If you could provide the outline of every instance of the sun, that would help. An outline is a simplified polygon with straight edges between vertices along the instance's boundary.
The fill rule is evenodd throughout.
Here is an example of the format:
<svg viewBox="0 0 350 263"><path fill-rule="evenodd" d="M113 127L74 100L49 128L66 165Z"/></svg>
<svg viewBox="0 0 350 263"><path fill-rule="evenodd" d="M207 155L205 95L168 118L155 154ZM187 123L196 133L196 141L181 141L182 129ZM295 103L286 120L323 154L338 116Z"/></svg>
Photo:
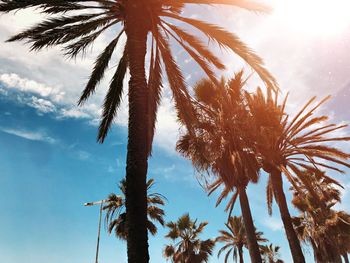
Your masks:
<svg viewBox="0 0 350 263"><path fill-rule="evenodd" d="M350 28L350 0L271 0L274 11L273 15L276 19L276 22L280 22L291 28L291 29L302 33L325 36L330 36L339 34Z"/></svg>

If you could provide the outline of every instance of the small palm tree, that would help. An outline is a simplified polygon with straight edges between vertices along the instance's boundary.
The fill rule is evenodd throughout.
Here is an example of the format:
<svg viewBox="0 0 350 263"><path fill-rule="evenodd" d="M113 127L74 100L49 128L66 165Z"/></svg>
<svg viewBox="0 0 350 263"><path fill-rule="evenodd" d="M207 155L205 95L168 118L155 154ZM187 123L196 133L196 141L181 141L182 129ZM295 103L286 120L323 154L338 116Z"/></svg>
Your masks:
<svg viewBox="0 0 350 263"><path fill-rule="evenodd" d="M125 203L126 183L124 178L119 184L119 188L122 194L122 196L117 195L113 193L109 195L106 201L106 205L103 206L103 210L107 210L106 217L106 222L108 225L108 232L111 233L114 231L117 237L123 240L127 240L126 214L125 211ZM158 193L147 193L147 202L148 203L147 212L148 219L147 224L147 228L149 232L154 236L157 232L157 226L152 222L156 222L163 226L164 226L164 210L159 206L164 206L166 198L162 195ZM154 179L150 178L147 182L147 192L154 186Z"/></svg>
<svg viewBox="0 0 350 263"><path fill-rule="evenodd" d="M261 248L261 252L264 258L264 263L283 263L284 261L280 259L278 259L279 255L279 251L280 247L278 246L273 246L273 244L268 244L270 245L264 245L259 248Z"/></svg>
<svg viewBox="0 0 350 263"><path fill-rule="evenodd" d="M197 220L191 221L189 214L186 214L181 217L175 222L170 222L165 225L170 229L168 233L165 237L169 238L175 243L172 245L167 245L164 250L164 257L168 260L170 259L174 263L197 263L208 262L209 257L212 253L213 249L215 245L215 241L210 239L204 240L200 240L199 236L203 231L208 222L202 222L197 225Z"/></svg>
<svg viewBox="0 0 350 263"><path fill-rule="evenodd" d="M266 95L259 89L255 94L246 94L247 101L256 127L253 134L256 145L256 153L262 161L263 168L269 175L267 190L267 201L270 214L273 197L276 199L284 226L294 262L301 263L305 261L298 238L294 229L283 189L282 176L283 174L293 186L296 190L298 188L295 184L295 178L299 178L304 184L303 169L312 170L323 167L337 171L342 172L337 165L350 166L346 161L350 155L335 147L326 144L332 142L349 141L350 137L340 137L332 132L345 128L347 125L328 124L324 122L329 118L326 116L314 116L314 114L329 97L327 97L314 105L315 97L309 100L301 110L291 119L285 112L287 96L281 105L278 104L277 95L275 98L270 91ZM329 178L325 175L322 176Z"/></svg>
<svg viewBox="0 0 350 263"><path fill-rule="evenodd" d="M232 252L232 257L237 263L237 257L240 263L244 263L243 254L243 248L247 246L247 238L243 220L243 218L234 216L235 217L230 217L226 224L225 222L226 230L220 230L220 236L216 238L216 242L220 242L224 243L223 247L218 251L218 258L224 252L226 251L226 254L224 260L225 263L229 262L229 258ZM257 242L267 242L268 240L262 237L263 233L261 232L256 232Z"/></svg>
<svg viewBox="0 0 350 263"><path fill-rule="evenodd" d="M193 111L184 77L171 52L170 38L184 49L212 80L216 81L212 67L223 70L224 66L200 38L177 24L186 24L198 33L203 33L208 39L236 53L254 69L267 86L277 89L277 82L265 68L262 60L235 35L218 26L196 19L183 16L182 12L186 4L220 4L231 5L258 12L270 11L268 7L249 0L108 0L37 0L33 1L13 0L0 1L0 12L4 13L32 8L36 8L46 15L45 20L26 30L10 38L9 41L27 40L33 50L39 50L46 47L61 46L68 57L74 57L86 51L106 30L110 30L112 37L96 61L89 80L79 100L80 106L92 95L103 78L116 48L121 47L120 59L111 79L109 88L104 100L101 120L97 140L102 143L111 127L122 98L124 79L128 68L130 72L128 96L129 105L128 142L126 177L127 190L126 195L126 205L128 228L128 262L148 262L147 212L146 181L148 162L154 135L157 111L161 98L163 70L164 69L172 92L178 115L189 129L193 119ZM150 53L149 73L147 78L146 52ZM151 44L147 45L147 37L151 35ZM125 33L126 42L120 41Z"/></svg>
<svg viewBox="0 0 350 263"><path fill-rule="evenodd" d="M335 181L325 178L322 172L316 170L313 172L305 171L305 184L299 179L296 180L296 184L299 188L298 191L294 189L293 204L301 213L298 217L293 217L293 222L296 228L298 236L301 240L310 244L314 251L314 257L316 262L341 262L341 255L345 253L343 243L350 239L350 215L342 211L334 211L333 206L340 201L340 191L334 187ZM312 192L308 189L313 189Z"/></svg>
<svg viewBox="0 0 350 263"><path fill-rule="evenodd" d="M243 99L243 88L245 81L243 78L243 71L236 73L233 78L227 81L223 80L217 85L207 79L201 80L195 87L195 98L194 107L197 119L193 124L193 130L188 132L181 137L177 144L177 150L185 157L191 159L194 166L200 171L209 171L217 178L212 188L209 186L209 193L217 189L222 184L224 184L224 190L219 199L226 194L233 191L233 196L231 200L231 208L238 196L245 225L250 256L253 263L257 263L261 262L261 258L258 244L255 234L255 229L246 192L246 188L249 182L257 182L259 174L260 166L259 161L252 150L250 131L251 119L248 111Z"/></svg>

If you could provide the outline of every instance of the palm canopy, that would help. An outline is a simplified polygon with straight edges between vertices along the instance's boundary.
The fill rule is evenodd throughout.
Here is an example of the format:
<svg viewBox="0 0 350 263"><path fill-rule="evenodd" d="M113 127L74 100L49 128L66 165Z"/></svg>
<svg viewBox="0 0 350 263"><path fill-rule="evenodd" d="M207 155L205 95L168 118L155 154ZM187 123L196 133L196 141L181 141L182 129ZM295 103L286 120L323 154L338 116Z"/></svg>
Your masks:
<svg viewBox="0 0 350 263"><path fill-rule="evenodd" d="M105 31L111 29L114 36L96 60L91 76L79 100L79 104L83 104L94 92L104 76L116 47L120 44L124 50L111 80L103 105L103 111L98 134L98 141L103 142L110 128L121 101L123 89L123 83L128 65L128 50L121 38L125 32L128 12L128 5L126 0L39 0L32 1L11 0L1 0L0 5L0 12L7 12L30 8L37 8L49 18L22 32L10 38L9 41L25 40L31 44L31 49L36 50L57 45L62 46L66 56L75 57L80 53L84 53L91 44ZM148 82L149 96L148 101L150 134L149 135L150 145L153 138L157 107L161 98L162 78L162 64L172 91L179 117L188 126L191 122L192 107L188 102L189 94L182 74L171 52L169 40L172 39L184 49L212 80L216 81L212 67L223 70L224 66L220 61L208 48L206 43L177 24L187 24L221 46L234 52L250 65L258 74L268 87L277 89L277 82L265 68L261 59L251 50L235 35L218 26L199 20L182 16L182 10L186 4L219 4L232 5L258 12L265 12L269 10L266 6L253 1L243 0L151 0L144 1L140 0L135 3L144 5L144 19L143 23L151 37L150 57Z"/></svg>
<svg viewBox="0 0 350 263"><path fill-rule="evenodd" d="M275 246L272 244L268 244L270 245L266 245L260 246L262 255L263 255L264 259L263 263L282 263L285 262L277 257L281 256L279 254L280 247L279 246Z"/></svg>
<svg viewBox="0 0 350 263"><path fill-rule="evenodd" d="M216 242L225 243L218 252L218 258L224 252L226 251L226 254L224 260L225 263L229 262L229 258L232 253L232 259L237 261L238 257L242 263L243 261L243 247L247 247L247 239L243 219L242 217L233 216L232 218L231 216L226 224L225 222L226 230L219 230L220 236L216 237ZM263 233L261 232L256 232L257 242L267 242L268 240L262 237Z"/></svg>
<svg viewBox="0 0 350 263"><path fill-rule="evenodd" d="M350 241L350 215L342 211L338 211L334 210L334 205L340 201L340 192L335 186L333 181L324 177L322 172L315 170L314 172L308 171L304 171L307 184L303 183L300 179L295 181L300 190L296 191L294 188L293 204L300 212L299 216L293 218L293 222L296 228L298 236L301 240L309 244L313 247L315 259L318 262L340 262L340 255L348 253L343 244ZM312 193L309 188L313 189Z"/></svg>
<svg viewBox="0 0 350 263"><path fill-rule="evenodd" d="M107 211L105 219L108 226L108 232L111 233L114 231L116 236L123 240L127 240L126 216L125 205L126 182L124 178L119 184L119 189L122 194L122 196L113 193L108 196L106 203L102 209ZM155 184L154 179L150 178L147 182L147 205L147 218L148 216L147 224L147 228L149 232L154 236L157 232L157 226L152 222L156 222L163 226L164 224L164 210L159 206L164 206L166 198L162 195L158 193L148 193Z"/></svg>
<svg viewBox="0 0 350 263"><path fill-rule="evenodd" d="M324 115L315 116L315 112L319 109L321 105L329 99L329 96L316 103L316 96L310 99L292 119L285 113L285 109L288 95L281 104L278 104L278 99L269 91L266 96L259 88L255 94L246 94L248 104L254 122L256 126L254 130L257 154L262 161L264 170L270 174L272 170L276 170L284 174L296 190L300 189L296 183L299 178L306 186L308 182L304 172L305 169L312 171L325 168L343 173L344 171L338 165L350 168L350 164L347 161L350 155L337 147L329 145L329 143L344 142L349 141L350 137L338 136L336 132L348 126L344 124L339 125L331 123L327 123L328 116ZM267 189L268 197L268 202L270 206L273 196L273 191L271 181ZM337 182L323 173L319 174L330 181L339 185ZM309 191L313 191L310 187Z"/></svg>
<svg viewBox="0 0 350 263"><path fill-rule="evenodd" d="M223 182L228 190L234 191L235 187L241 186L245 187L249 181L257 182L259 174L260 165L252 150L250 132L251 118L245 104L243 97L243 87L246 80L243 79L243 71L239 71L233 78L226 81L222 79L219 85L216 85L208 79L204 79L197 83L195 87L195 94L194 107L197 118L193 125L193 132L188 132L181 136L177 144L177 150L186 157L191 159L194 166L200 171L209 170L219 178L213 185L215 191L219 185L219 182Z"/></svg>
<svg viewBox="0 0 350 263"><path fill-rule="evenodd" d="M197 220L192 221L188 213L179 218L176 222L170 222L165 225L169 228L168 234L164 237L170 238L174 243L174 245L167 245L164 250L164 257L171 260L175 263L195 263L208 262L209 257L212 253L215 243L212 239L202 240L198 237L203 231L205 227L208 223L206 222L197 223Z"/></svg>

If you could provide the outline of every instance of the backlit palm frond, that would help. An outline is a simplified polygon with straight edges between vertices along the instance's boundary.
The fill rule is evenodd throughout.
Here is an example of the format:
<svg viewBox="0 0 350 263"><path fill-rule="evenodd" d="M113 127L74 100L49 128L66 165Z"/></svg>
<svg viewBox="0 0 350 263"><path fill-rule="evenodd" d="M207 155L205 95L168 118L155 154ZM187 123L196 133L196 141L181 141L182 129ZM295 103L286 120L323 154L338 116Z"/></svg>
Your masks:
<svg viewBox="0 0 350 263"><path fill-rule="evenodd" d="M196 52L177 37L170 31L167 28L163 27L162 27L164 31L175 39L179 44L194 60L202 69L213 82L216 83L217 81L214 73L205 59L197 53Z"/></svg>
<svg viewBox="0 0 350 263"><path fill-rule="evenodd" d="M184 78L173 57L171 53L170 47L168 42L161 32L158 30L158 36L157 43L160 51L170 87L173 93L175 103L175 107L178 115L179 121L183 122L186 125L187 129L191 130L191 123L193 123L194 117L194 111L193 107L190 102L191 102L190 96L187 89Z"/></svg>
<svg viewBox="0 0 350 263"><path fill-rule="evenodd" d="M196 28L207 36L208 38L213 40L221 46L229 49L239 56L254 69L267 86L268 87L278 92L278 85L276 81L272 75L267 71L263 65L262 59L258 56L251 50L235 35L218 26L202 21L194 19L182 17L178 15L169 13L167 12L163 12L162 15L175 19L179 20L188 24Z"/></svg>
<svg viewBox="0 0 350 263"><path fill-rule="evenodd" d="M148 109L149 113L148 130L149 136L148 134L149 150L148 149L149 155L151 155L152 149L152 144L154 136L155 131L156 119L158 108L161 99L162 81L162 73L161 64L160 53L157 42L153 38L152 43L151 58L149 75L148 84ZM152 46L155 45L155 47Z"/></svg>
<svg viewBox="0 0 350 263"><path fill-rule="evenodd" d="M103 143L108 133L108 132L112 125L113 120L115 116L121 102L123 87L123 83L127 68L128 62L127 52L125 47L124 53L121 59L120 58L119 64L113 77L103 105L102 119L100 123L97 140L101 143Z"/></svg>

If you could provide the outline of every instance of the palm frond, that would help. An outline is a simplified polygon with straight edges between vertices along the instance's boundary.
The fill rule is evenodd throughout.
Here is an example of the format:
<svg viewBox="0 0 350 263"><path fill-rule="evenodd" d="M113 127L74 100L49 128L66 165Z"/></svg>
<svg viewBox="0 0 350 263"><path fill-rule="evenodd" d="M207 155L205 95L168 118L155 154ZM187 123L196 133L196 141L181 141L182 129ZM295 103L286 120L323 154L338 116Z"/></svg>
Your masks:
<svg viewBox="0 0 350 263"><path fill-rule="evenodd" d="M196 28L205 34L209 38L213 40L221 46L230 49L244 60L248 64L255 70L267 87L272 89L277 92L278 90L278 86L277 82L271 74L267 71L261 58L258 56L250 49L235 35L218 26L194 19L182 17L178 15L172 14L168 12L163 12L162 15L175 19L179 20L188 24Z"/></svg>
<svg viewBox="0 0 350 263"><path fill-rule="evenodd" d="M148 84L148 90L149 88L148 97L148 109L149 113L148 130L149 134L148 136L149 148L148 152L151 156L152 148L152 144L154 136L155 130L157 112L160 102L161 98L162 80L162 73L160 57L158 45L156 42L155 47L155 51L154 51L152 42L152 49L150 70ZM154 56L153 52L155 52Z"/></svg>
<svg viewBox="0 0 350 263"><path fill-rule="evenodd" d="M127 48L125 47L123 55L119 62L119 64L110 84L110 87L106 95L103 107L102 119L99 126L99 129L97 138L98 142L103 143L110 129L118 108L120 104L122 95L123 87L123 82L126 72L128 61Z"/></svg>

